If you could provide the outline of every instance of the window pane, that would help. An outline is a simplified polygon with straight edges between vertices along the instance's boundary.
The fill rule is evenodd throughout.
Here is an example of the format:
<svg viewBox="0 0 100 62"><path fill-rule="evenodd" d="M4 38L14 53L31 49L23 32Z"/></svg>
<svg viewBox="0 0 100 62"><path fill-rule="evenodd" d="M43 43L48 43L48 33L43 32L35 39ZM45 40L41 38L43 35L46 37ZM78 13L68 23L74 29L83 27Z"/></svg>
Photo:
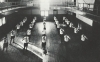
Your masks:
<svg viewBox="0 0 100 62"><path fill-rule="evenodd" d="M2 26L2 19L0 19L0 26Z"/></svg>
<svg viewBox="0 0 100 62"><path fill-rule="evenodd" d="M43 10L42 12L41 10L41 16L44 16L45 15Z"/></svg>
<svg viewBox="0 0 100 62"><path fill-rule="evenodd" d="M48 11L45 11L45 16L48 16Z"/></svg>
<svg viewBox="0 0 100 62"><path fill-rule="evenodd" d="M4 16L2 19L2 24L5 24L6 23L5 18Z"/></svg>

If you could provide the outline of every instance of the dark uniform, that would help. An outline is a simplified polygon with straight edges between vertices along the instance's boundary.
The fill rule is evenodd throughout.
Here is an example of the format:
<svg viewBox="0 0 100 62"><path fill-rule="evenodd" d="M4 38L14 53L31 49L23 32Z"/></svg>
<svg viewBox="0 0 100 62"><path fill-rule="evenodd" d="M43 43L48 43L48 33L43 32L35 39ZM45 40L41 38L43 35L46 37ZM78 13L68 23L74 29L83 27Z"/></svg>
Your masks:
<svg viewBox="0 0 100 62"><path fill-rule="evenodd" d="M12 41L14 44L15 35L15 31L13 29L11 32L11 36L10 45Z"/></svg>
<svg viewBox="0 0 100 62"><path fill-rule="evenodd" d="M64 29L61 28L60 31L61 42L65 41L64 40Z"/></svg>
<svg viewBox="0 0 100 62"><path fill-rule="evenodd" d="M16 28L17 33L18 33L20 29L20 25L18 24L17 23Z"/></svg>
<svg viewBox="0 0 100 62"><path fill-rule="evenodd" d="M29 42L30 40L31 34L31 30L29 28L27 31L27 35L29 38Z"/></svg>
<svg viewBox="0 0 100 62"><path fill-rule="evenodd" d="M43 50L46 49L46 35L43 35L42 38L42 46Z"/></svg>
<svg viewBox="0 0 100 62"><path fill-rule="evenodd" d="M46 22L43 22L43 23L44 28L42 29L46 30Z"/></svg>
<svg viewBox="0 0 100 62"><path fill-rule="evenodd" d="M3 52L5 49L7 52L8 44L8 39L6 37L2 40L4 40L3 48Z"/></svg>
<svg viewBox="0 0 100 62"><path fill-rule="evenodd" d="M23 40L24 40L24 50L27 50L29 39L28 35L27 37L26 35Z"/></svg>
<svg viewBox="0 0 100 62"><path fill-rule="evenodd" d="M30 25L29 23L29 28L32 32L33 26L32 22Z"/></svg>

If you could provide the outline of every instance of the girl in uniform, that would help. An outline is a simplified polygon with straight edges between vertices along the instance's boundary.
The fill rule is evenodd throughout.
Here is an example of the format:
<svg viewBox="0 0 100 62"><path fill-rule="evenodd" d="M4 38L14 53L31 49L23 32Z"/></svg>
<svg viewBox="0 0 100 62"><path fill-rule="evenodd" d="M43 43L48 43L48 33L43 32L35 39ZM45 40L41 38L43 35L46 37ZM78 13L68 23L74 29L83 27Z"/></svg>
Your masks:
<svg viewBox="0 0 100 62"><path fill-rule="evenodd" d="M77 34L79 30L78 28L74 27L74 33Z"/></svg>
<svg viewBox="0 0 100 62"><path fill-rule="evenodd" d="M10 45L12 41L14 44L15 35L15 31L13 29L11 32L11 36Z"/></svg>
<svg viewBox="0 0 100 62"><path fill-rule="evenodd" d="M86 41L88 39L83 33L81 36L81 41Z"/></svg>
<svg viewBox="0 0 100 62"><path fill-rule="evenodd" d="M20 29L20 25L18 23L16 26L16 32L18 33Z"/></svg>
<svg viewBox="0 0 100 62"><path fill-rule="evenodd" d="M66 17L63 17L63 24L65 24L65 21Z"/></svg>
<svg viewBox="0 0 100 62"><path fill-rule="evenodd" d="M27 36L29 37L29 41L30 43L31 31L29 28L27 31Z"/></svg>
<svg viewBox="0 0 100 62"><path fill-rule="evenodd" d="M23 21L20 22L20 26L22 29L23 25Z"/></svg>
<svg viewBox="0 0 100 62"><path fill-rule="evenodd" d="M71 21L69 27L72 28L73 28L73 23Z"/></svg>
<svg viewBox="0 0 100 62"><path fill-rule="evenodd" d="M46 35L43 35L42 38L42 47L44 51L46 48Z"/></svg>
<svg viewBox="0 0 100 62"><path fill-rule="evenodd" d="M67 42L71 39L68 35L64 35L64 41Z"/></svg>
<svg viewBox="0 0 100 62"><path fill-rule="evenodd" d="M69 19L65 19L65 23L66 23L68 27L70 23L71 22L67 20Z"/></svg>
<svg viewBox="0 0 100 62"><path fill-rule="evenodd" d="M42 34L42 36L46 35L46 31L47 30L43 29Z"/></svg>
<svg viewBox="0 0 100 62"><path fill-rule="evenodd" d="M29 28L32 32L33 27L32 23L30 25L29 23Z"/></svg>
<svg viewBox="0 0 100 62"><path fill-rule="evenodd" d="M44 28L42 29L46 30L46 22L43 22L43 26Z"/></svg>
<svg viewBox="0 0 100 62"><path fill-rule="evenodd" d="M7 37L4 37L3 40L4 42L3 47L3 51L7 51L8 45L8 41Z"/></svg>
<svg viewBox="0 0 100 62"><path fill-rule="evenodd" d="M22 41L24 40L24 50L27 50L29 39L29 37L27 36L25 36Z"/></svg>
<svg viewBox="0 0 100 62"><path fill-rule="evenodd" d="M64 41L64 29L62 28L60 28L60 31L61 43Z"/></svg>
<svg viewBox="0 0 100 62"><path fill-rule="evenodd" d="M57 26L58 34L60 34L60 24L58 22Z"/></svg>

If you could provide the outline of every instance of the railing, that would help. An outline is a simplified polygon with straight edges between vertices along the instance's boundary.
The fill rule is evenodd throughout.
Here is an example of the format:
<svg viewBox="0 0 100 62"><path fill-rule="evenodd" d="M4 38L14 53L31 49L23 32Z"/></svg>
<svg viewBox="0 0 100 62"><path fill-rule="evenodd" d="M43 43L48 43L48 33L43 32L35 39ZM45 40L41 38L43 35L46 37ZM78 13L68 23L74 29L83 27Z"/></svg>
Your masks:
<svg viewBox="0 0 100 62"><path fill-rule="evenodd" d="M74 2L65 2L65 4L62 5L63 7L69 7L73 9L80 10L80 11L86 12L86 13L89 13L94 15L97 15L98 16L99 15L100 16L99 12L100 13L100 4L96 4L94 5L94 3L74 3ZM95 7L94 7L95 6Z"/></svg>
<svg viewBox="0 0 100 62"><path fill-rule="evenodd" d="M4 12L17 9L27 7L25 5L21 5L21 3L19 2L0 2L0 13L4 13Z"/></svg>
<svg viewBox="0 0 100 62"><path fill-rule="evenodd" d="M92 13L94 10L94 4L92 3L78 3L77 9L85 12ZM96 9L95 8L95 10L96 10Z"/></svg>
<svg viewBox="0 0 100 62"><path fill-rule="evenodd" d="M85 12L97 15L99 15L100 10L99 6L100 8L100 4L95 4L95 5L92 3L79 3L78 6L78 8L76 9L81 10ZM83 5L81 8L80 5ZM94 8L94 6L95 6L95 7Z"/></svg>
<svg viewBox="0 0 100 62"><path fill-rule="evenodd" d="M18 2L3 2L1 3L0 4L0 8L8 7L20 5L20 3Z"/></svg>

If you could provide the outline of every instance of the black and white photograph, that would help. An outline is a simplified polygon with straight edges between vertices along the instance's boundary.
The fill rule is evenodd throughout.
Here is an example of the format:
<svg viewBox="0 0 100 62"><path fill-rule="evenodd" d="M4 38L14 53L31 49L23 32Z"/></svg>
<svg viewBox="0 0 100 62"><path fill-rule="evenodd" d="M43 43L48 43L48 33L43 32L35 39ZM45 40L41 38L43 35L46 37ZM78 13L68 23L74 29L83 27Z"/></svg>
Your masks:
<svg viewBox="0 0 100 62"><path fill-rule="evenodd" d="M100 62L100 0L0 0L0 62Z"/></svg>

